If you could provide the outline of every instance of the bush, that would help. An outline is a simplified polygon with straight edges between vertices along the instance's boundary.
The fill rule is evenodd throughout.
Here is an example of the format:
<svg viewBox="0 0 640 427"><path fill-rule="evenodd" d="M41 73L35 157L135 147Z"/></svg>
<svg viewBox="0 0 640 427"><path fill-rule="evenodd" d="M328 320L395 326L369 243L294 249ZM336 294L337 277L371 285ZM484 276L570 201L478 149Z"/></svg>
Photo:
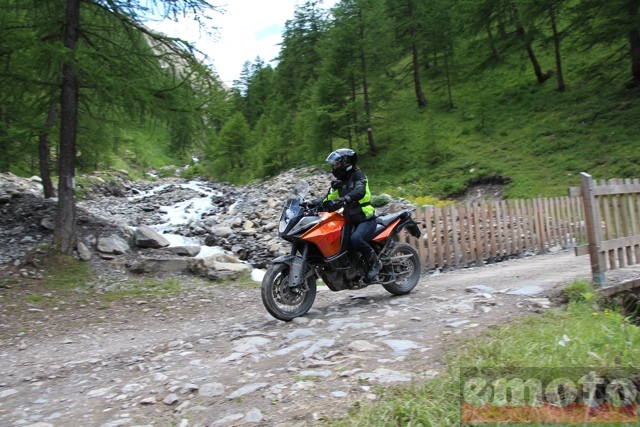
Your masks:
<svg viewBox="0 0 640 427"><path fill-rule="evenodd" d="M166 166L161 168L157 171L157 173L158 177L163 178L176 176L177 174L176 167L174 166Z"/></svg>
<svg viewBox="0 0 640 427"><path fill-rule="evenodd" d="M391 199L390 195L384 194L380 194L382 195L375 195L371 196L371 198L370 202L373 207L381 207L386 205L390 203Z"/></svg>
<svg viewBox="0 0 640 427"><path fill-rule="evenodd" d="M182 174L182 177L186 179L191 179L195 177L200 177L205 176L205 173L202 166L200 164L196 164L196 165L186 168Z"/></svg>
<svg viewBox="0 0 640 427"><path fill-rule="evenodd" d="M577 281L564 288L564 293L566 297L569 302L585 302L587 301L596 302L597 296L596 292L595 292L591 283L584 281Z"/></svg>

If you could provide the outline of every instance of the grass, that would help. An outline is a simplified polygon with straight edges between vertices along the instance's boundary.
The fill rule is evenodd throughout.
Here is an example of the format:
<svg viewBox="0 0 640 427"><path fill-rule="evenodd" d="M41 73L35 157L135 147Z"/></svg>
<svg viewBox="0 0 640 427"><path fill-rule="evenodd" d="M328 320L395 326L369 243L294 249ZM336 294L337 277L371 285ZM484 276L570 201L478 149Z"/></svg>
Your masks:
<svg viewBox="0 0 640 427"><path fill-rule="evenodd" d="M92 285L94 274L89 264L76 258L44 248L30 255L34 263L42 273L42 280L31 277L4 277L0 282L0 287L14 290L6 295L7 300L15 304L21 301L30 306L35 306L39 308L52 307L61 307L66 310L76 305L93 305L101 309L108 308L110 303L117 301L135 298L175 297L180 294L183 288L179 278L168 278L152 277L112 284L104 290L99 289ZM203 280L202 282L221 287L233 285L242 288L246 288L260 286L251 279L251 274L247 272L233 279L223 279L212 282Z"/></svg>
<svg viewBox="0 0 640 427"><path fill-rule="evenodd" d="M36 264L42 272L42 279L10 277L3 280L2 286L19 290L11 294L14 301L21 300L30 305L42 308L50 306L55 307L62 303L66 309L75 303L82 305L92 303L104 308L108 303L128 298L155 297L175 296L179 294L181 287L179 280L175 278L166 279L152 278L129 281L123 284L114 285L105 292L100 293L97 289L91 286L94 276L89 264L76 258L54 251L44 250L30 255Z"/></svg>
<svg viewBox="0 0 640 427"><path fill-rule="evenodd" d="M640 157L636 155L640 146L640 131L638 91L624 89L625 80L630 76L624 62L601 65L599 77L587 68L606 56L606 52L595 50L588 54L564 50L563 58L567 91L558 93L556 80L551 79L542 84L536 82L525 58L514 55L486 70L475 69L485 52L471 45L458 47L458 58L453 70L452 88L454 107L450 109L447 102L448 95L441 67L433 66L423 74L423 88L430 104L422 109L415 108L415 97L409 85L395 93L393 98L373 113L378 119L374 125L379 153L375 158L367 154L366 144L362 140L356 148L362 155L362 164L374 193L386 192L395 197L416 198L423 196L434 196L445 199L464 191L471 183L500 178L507 184L505 195L510 198L552 197L566 195L567 187L579 185L579 173L585 171L599 179L640 177ZM552 66L554 61L548 49L536 45L537 56L544 67Z"/></svg>
<svg viewBox="0 0 640 427"><path fill-rule="evenodd" d="M62 254L51 250L42 257L42 269L46 272L43 276L43 283L46 287L55 288L58 292L72 291L89 280L93 275L88 264L71 256Z"/></svg>
<svg viewBox="0 0 640 427"><path fill-rule="evenodd" d="M107 291L101 297L107 301L115 301L128 298L150 297L161 296L175 296L179 294L181 288L179 280L174 278L164 279L149 278L144 280L127 282L126 285L117 286L119 288Z"/></svg>
<svg viewBox="0 0 640 427"><path fill-rule="evenodd" d="M380 403L373 406L364 406L344 419L328 421L329 425L337 427L356 426L447 426L462 425L461 414L461 373L514 372L523 372L521 368L535 367L540 374L553 375L573 368L590 367L608 372L615 368L627 373L638 373L637 362L640 358L640 329L617 307L606 308L593 297L593 289L583 282L576 282L568 288L567 294L572 298L566 308L553 309L540 316L523 318L481 337L457 343L446 359L446 369L435 379L411 386L386 389ZM597 423L590 422L589 426L620 425L612 423ZM584 425L568 423L562 425Z"/></svg>
<svg viewBox="0 0 640 427"><path fill-rule="evenodd" d="M216 286L228 286L233 285L234 287L247 288L253 288L261 286L251 278L251 272L243 272L237 276L233 278L223 278L216 280Z"/></svg>

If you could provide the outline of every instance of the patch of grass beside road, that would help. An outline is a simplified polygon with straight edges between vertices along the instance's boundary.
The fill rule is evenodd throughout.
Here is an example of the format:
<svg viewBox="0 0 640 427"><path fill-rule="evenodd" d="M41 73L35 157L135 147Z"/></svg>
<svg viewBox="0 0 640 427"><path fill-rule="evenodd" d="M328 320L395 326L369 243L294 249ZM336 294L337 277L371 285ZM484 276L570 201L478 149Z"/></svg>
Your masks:
<svg viewBox="0 0 640 427"><path fill-rule="evenodd" d="M480 337L460 342L446 357L446 368L439 376L427 382L406 387L389 388L384 391L380 402L374 406L364 405L344 419L327 421L329 425L336 427L357 426L461 426L461 397L460 370L469 368L478 372L490 370L516 371L523 367L536 367L550 370L576 367L617 368L638 373L637 362L640 358L640 330L620 308L610 306L597 299L597 294L587 285L582 282L577 282L567 288L567 294L571 298L566 308L556 308L548 311L542 316L532 316L518 319L500 329L491 331ZM613 423L590 423L589 426L620 425ZM567 423L562 425L583 425Z"/></svg>

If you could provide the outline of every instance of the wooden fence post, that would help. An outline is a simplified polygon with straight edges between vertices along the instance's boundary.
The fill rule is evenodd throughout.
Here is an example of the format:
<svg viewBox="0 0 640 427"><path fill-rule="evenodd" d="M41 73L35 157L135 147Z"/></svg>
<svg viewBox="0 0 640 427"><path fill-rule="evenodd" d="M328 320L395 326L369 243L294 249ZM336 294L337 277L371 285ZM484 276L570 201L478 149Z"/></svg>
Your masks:
<svg viewBox="0 0 640 427"><path fill-rule="evenodd" d="M591 264L593 282L600 287L604 287L605 279L606 263L604 253L600 251L602 238L600 214L599 209L594 192L594 183L591 175L581 172L581 190L584 206L584 213L587 237L589 242L588 246Z"/></svg>

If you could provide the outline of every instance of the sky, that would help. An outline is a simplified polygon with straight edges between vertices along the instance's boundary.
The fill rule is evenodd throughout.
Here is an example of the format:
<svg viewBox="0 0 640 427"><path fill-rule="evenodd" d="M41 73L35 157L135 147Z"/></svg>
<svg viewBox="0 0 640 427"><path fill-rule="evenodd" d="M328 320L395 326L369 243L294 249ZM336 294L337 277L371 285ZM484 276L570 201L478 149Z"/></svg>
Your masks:
<svg viewBox="0 0 640 427"><path fill-rule="evenodd" d="M213 14L210 22L219 28L217 41L204 34L201 35L197 25L192 19L186 18L176 22L167 20L160 23L154 23L149 26L170 36L179 37L195 44L197 48L213 60L213 65L221 79L230 88L234 80L238 80L245 60L253 63L258 56L265 62L275 66L277 62L271 62L279 53L279 46L286 21L293 18L296 5L303 5L305 0L212 0L211 3L224 9L225 14ZM322 8L331 8L338 0L323 0Z"/></svg>

